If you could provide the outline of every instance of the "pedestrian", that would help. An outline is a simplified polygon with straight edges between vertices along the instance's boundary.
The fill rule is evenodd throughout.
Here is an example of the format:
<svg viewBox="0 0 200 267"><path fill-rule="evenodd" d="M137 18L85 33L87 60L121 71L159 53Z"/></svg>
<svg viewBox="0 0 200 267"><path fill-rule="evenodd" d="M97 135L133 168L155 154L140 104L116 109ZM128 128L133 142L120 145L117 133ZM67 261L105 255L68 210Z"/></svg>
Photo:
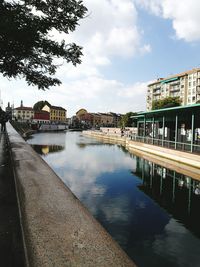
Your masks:
<svg viewBox="0 0 200 267"><path fill-rule="evenodd" d="M5 132L6 130L6 122L8 121L6 112L2 110L1 106L0 109L0 118L1 128L1 132Z"/></svg>

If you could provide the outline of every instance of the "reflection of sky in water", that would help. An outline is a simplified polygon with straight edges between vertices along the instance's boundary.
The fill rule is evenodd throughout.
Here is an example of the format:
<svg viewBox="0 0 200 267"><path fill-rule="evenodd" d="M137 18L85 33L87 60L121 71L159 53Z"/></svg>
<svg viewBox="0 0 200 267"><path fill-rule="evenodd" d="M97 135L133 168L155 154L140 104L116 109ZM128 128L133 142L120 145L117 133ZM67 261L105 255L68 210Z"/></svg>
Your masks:
<svg viewBox="0 0 200 267"><path fill-rule="evenodd" d="M193 236L189 231L142 191L137 186L142 184L142 180L133 175L136 171L136 158L125 152L121 146L115 145L104 144L97 140L84 137L76 133L45 133L36 135L27 142L36 145L56 145L63 146L65 150L50 153L44 157L47 162L62 179L72 191L92 213L135 261L140 266L189 266L193 267L200 266L200 240Z"/></svg>

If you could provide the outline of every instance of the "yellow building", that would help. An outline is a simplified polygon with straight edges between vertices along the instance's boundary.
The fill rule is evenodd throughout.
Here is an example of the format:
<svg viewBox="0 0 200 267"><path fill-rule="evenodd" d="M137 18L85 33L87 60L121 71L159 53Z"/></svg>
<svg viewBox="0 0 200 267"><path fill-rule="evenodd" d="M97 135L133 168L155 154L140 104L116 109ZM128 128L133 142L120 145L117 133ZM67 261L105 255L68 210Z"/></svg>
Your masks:
<svg viewBox="0 0 200 267"><path fill-rule="evenodd" d="M58 106L46 105L41 109L50 113L50 121L55 122L66 123L66 115L67 111L63 108Z"/></svg>
<svg viewBox="0 0 200 267"><path fill-rule="evenodd" d="M76 112L76 116L78 119L79 120L80 120L82 116L88 113L87 110L82 108L83 109L81 109Z"/></svg>

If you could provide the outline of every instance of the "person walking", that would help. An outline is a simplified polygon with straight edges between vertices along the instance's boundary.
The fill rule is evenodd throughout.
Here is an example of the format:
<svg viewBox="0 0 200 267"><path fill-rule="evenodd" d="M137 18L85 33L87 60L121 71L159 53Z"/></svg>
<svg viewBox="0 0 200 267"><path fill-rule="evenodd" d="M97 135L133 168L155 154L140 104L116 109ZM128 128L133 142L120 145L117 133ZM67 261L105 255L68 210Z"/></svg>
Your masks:
<svg viewBox="0 0 200 267"><path fill-rule="evenodd" d="M6 130L6 122L8 121L6 112L2 110L1 106L0 109L0 120L1 128L1 132L5 132Z"/></svg>

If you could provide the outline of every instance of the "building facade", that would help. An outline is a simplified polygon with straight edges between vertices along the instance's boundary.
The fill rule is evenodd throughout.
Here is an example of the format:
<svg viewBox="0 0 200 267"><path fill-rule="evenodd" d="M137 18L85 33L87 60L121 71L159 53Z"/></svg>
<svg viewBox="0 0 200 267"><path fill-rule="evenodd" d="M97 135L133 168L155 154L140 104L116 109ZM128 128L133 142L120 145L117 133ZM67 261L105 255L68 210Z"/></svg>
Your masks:
<svg viewBox="0 0 200 267"><path fill-rule="evenodd" d="M34 115L33 122L38 123L50 123L50 113L46 111L40 110L42 111L35 111Z"/></svg>
<svg viewBox="0 0 200 267"><path fill-rule="evenodd" d="M79 121L80 121L83 116L88 113L86 109L82 108L76 112L76 116Z"/></svg>
<svg viewBox="0 0 200 267"><path fill-rule="evenodd" d="M101 119L101 126L106 126L106 127L110 126L109 127L113 126L114 120L112 115L108 113L97 113L100 115Z"/></svg>
<svg viewBox="0 0 200 267"><path fill-rule="evenodd" d="M62 123L66 123L66 110L63 108L58 106L46 105L41 109L44 111L45 111L49 112L50 116L50 120L51 122Z"/></svg>
<svg viewBox="0 0 200 267"><path fill-rule="evenodd" d="M164 78L160 78L156 81L148 85L147 96L147 111L150 111L152 109L152 105L153 101L155 101L166 98L167 97L179 97L182 105L187 105L194 104L198 101L200 100L200 68L196 68L191 70L184 72L168 77Z"/></svg>
<svg viewBox="0 0 200 267"><path fill-rule="evenodd" d="M28 121L32 121L34 117L34 111L32 107L27 107L23 106L22 102L21 105L21 106L14 109L14 118L20 121L24 121L24 122Z"/></svg>

